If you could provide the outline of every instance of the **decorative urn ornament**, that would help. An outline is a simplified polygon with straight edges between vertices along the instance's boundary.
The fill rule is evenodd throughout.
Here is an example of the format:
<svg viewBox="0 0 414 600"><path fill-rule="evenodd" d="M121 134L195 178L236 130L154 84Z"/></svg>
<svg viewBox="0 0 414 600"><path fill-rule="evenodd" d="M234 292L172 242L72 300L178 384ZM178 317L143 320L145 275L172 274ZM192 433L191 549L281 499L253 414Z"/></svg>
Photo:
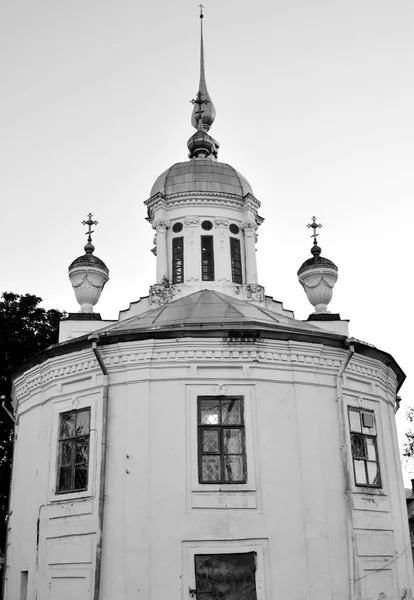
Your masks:
<svg viewBox="0 0 414 600"><path fill-rule="evenodd" d="M69 267L69 277L77 300L80 305L80 313L93 313L93 308L99 300L102 290L109 278L109 270L103 261L98 257L93 255L95 248L92 242L92 231L91 227L99 223L92 220L92 214L89 212L87 220L81 223L88 226L88 230L85 235L88 235L88 241L84 248L85 254L74 260Z"/></svg>
<svg viewBox="0 0 414 600"><path fill-rule="evenodd" d="M312 217L312 223L306 226L313 228L313 232L312 237L314 238L313 245L311 249L312 257L303 263L297 273L299 281L303 287L307 295L309 301L315 308L315 313L331 313L327 310L327 306L332 298L333 289L338 277L338 267L330 260L321 256L321 249L317 244L317 236L316 229L323 226L316 223L316 217Z"/></svg>

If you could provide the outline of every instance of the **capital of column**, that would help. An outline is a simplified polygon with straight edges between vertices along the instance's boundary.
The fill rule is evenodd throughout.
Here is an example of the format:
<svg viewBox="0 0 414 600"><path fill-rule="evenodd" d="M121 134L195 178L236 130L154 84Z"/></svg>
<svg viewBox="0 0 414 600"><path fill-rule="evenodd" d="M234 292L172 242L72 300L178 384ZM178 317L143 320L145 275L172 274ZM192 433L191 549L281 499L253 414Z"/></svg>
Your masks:
<svg viewBox="0 0 414 600"><path fill-rule="evenodd" d="M166 219L156 219L152 224L152 228L154 228L157 232L158 233L165 233L166 229L170 227L170 221Z"/></svg>
<svg viewBox="0 0 414 600"><path fill-rule="evenodd" d="M243 230L246 237L252 237L256 235L256 232L258 228L257 224L253 221L246 221L241 224L242 231Z"/></svg>

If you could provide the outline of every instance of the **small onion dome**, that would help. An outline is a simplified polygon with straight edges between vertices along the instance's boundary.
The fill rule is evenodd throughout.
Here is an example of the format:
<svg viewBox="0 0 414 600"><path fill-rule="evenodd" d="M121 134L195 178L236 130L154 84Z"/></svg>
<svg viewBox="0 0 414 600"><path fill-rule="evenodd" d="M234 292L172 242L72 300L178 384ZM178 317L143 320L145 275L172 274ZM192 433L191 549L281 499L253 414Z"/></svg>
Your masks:
<svg viewBox="0 0 414 600"><path fill-rule="evenodd" d="M94 247L90 239L84 248L85 254L75 259L69 267L69 277L77 300L80 305L80 313L93 313L93 308L98 301L104 286L109 279L109 270L103 261L99 258L93 255Z"/></svg>
<svg viewBox="0 0 414 600"><path fill-rule="evenodd" d="M338 267L330 260L324 257L320 256L321 250L319 246L315 245L311 250L313 257L307 260L302 264L297 273L299 277L299 275L308 269L316 269L319 267L324 266L332 269L338 271Z"/></svg>
<svg viewBox="0 0 414 600"><path fill-rule="evenodd" d="M103 261L99 258L90 253L85 253L85 254L77 258L72 262L68 268L69 272L73 269L77 267L88 266L94 266L103 269L109 276L109 270Z"/></svg>
<svg viewBox="0 0 414 600"><path fill-rule="evenodd" d="M338 267L330 260L321 256L321 249L315 242L311 250L313 257L305 261L297 272L298 278L306 293L309 301L315 308L315 313L329 313L327 306L332 298L333 289L338 277Z"/></svg>
<svg viewBox="0 0 414 600"><path fill-rule="evenodd" d="M211 157L216 159L218 154L219 144L209 135L203 130L199 129L188 141L187 144L189 151L189 155L188 155L190 159L197 158L204 158Z"/></svg>

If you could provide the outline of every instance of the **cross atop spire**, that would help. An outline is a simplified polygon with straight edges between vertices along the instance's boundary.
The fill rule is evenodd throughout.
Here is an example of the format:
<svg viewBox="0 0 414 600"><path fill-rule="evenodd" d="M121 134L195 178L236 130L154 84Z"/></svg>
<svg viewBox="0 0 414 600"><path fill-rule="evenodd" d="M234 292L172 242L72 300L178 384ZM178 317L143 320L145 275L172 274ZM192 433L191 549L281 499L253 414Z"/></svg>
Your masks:
<svg viewBox="0 0 414 600"><path fill-rule="evenodd" d="M314 215L312 218L312 223L308 224L307 225L308 228L312 228L313 230L313 234L312 232L311 237L313 237L313 241L314 245L317 245L317 239L316 239L319 234L320 233L316 233L316 231L318 228L322 228L322 224L317 224L316 222L316 218Z"/></svg>
<svg viewBox="0 0 414 600"><path fill-rule="evenodd" d="M85 233L85 235L88 235L88 241L84 248L86 253L90 253L91 254L95 249L95 248L92 243L92 233L94 233L94 230L92 230L92 226L98 224L98 221L94 220L92 220L93 215L90 213L87 215L89 219L82 221L82 225L87 225L88 229Z"/></svg>
<svg viewBox="0 0 414 600"><path fill-rule="evenodd" d="M196 99L191 101L194 105L191 121L194 128L200 130L208 131L214 121L216 112L213 102L212 102L207 89L205 77L204 51L203 32L203 20L204 16L203 11L204 6L201 4L199 5L200 11L200 76L199 87ZM205 106L204 110L200 110L202 105Z"/></svg>

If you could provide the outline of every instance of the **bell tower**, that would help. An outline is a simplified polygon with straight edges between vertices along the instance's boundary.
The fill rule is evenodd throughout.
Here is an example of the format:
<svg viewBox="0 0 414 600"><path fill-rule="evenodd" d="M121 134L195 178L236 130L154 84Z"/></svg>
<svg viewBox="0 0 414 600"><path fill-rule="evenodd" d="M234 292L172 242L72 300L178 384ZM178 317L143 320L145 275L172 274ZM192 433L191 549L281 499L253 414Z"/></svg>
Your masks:
<svg viewBox="0 0 414 600"><path fill-rule="evenodd" d="M209 133L215 119L216 111L207 88L205 73L203 23L203 12L200 4L200 79L196 96L192 101L193 107L191 122L196 131L188 141L189 161L175 164L159 176L152 189L150 197L145 203L148 210L148 219L156 232L154 253L157 259L156 284L150 288L151 304L157 304L204 289L210 289L255 302L264 302L264 288L258 284L256 256L257 229L263 221L258 212L260 204L247 180L230 165L218 161L219 144Z"/></svg>

